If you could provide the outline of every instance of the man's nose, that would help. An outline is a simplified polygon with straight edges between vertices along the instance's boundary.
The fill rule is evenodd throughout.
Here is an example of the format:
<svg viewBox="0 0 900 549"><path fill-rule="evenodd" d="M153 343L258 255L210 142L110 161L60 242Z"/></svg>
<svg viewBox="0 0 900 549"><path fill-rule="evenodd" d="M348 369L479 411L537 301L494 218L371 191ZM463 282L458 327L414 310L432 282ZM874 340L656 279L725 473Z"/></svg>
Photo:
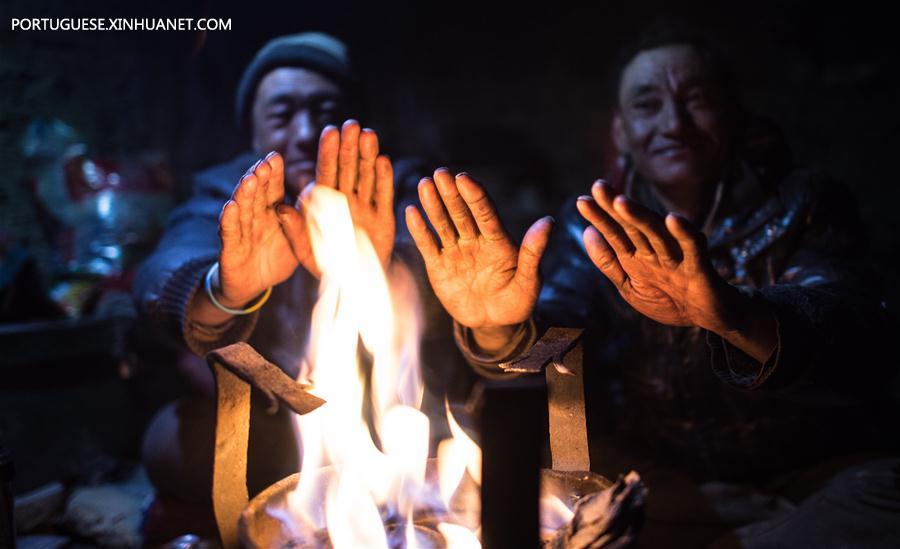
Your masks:
<svg viewBox="0 0 900 549"><path fill-rule="evenodd" d="M678 135L683 132L690 124L690 114L686 106L676 101L666 101L662 112L661 128L664 134Z"/></svg>
<svg viewBox="0 0 900 549"><path fill-rule="evenodd" d="M309 110L304 109L297 112L292 121L291 146L305 150L313 149L317 141L319 130L313 119Z"/></svg>

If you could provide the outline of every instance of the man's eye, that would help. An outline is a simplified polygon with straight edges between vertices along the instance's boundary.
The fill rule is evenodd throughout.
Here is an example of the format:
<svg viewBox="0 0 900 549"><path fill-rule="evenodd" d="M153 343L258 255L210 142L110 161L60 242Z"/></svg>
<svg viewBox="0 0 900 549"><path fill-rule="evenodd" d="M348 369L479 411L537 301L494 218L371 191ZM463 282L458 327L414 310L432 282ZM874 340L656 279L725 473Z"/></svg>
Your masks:
<svg viewBox="0 0 900 549"><path fill-rule="evenodd" d="M290 117L289 113L286 111L274 111L267 114L267 119L272 125L279 126L283 125L287 123Z"/></svg>
<svg viewBox="0 0 900 549"><path fill-rule="evenodd" d="M323 103L317 106L315 110L315 115L318 120L327 123L335 120L338 116L338 107L336 103L327 102L329 103Z"/></svg>
<svg viewBox="0 0 900 549"><path fill-rule="evenodd" d="M705 92L700 91L696 92L689 93L686 99L688 104L694 107L703 108L709 107L711 105L711 101L709 95Z"/></svg>
<svg viewBox="0 0 900 549"><path fill-rule="evenodd" d="M659 109L660 105L660 101L655 99L642 99L636 101L632 103L632 107L635 111L642 112L651 112Z"/></svg>

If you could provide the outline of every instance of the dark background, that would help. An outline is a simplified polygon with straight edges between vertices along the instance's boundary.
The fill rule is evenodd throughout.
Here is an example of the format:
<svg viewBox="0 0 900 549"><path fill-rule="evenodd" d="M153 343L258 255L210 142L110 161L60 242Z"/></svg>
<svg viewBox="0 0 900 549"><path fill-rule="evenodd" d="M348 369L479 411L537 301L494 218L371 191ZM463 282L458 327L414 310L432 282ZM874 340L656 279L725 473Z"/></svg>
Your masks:
<svg viewBox="0 0 900 549"><path fill-rule="evenodd" d="M562 198L584 191L604 171L611 100L610 79L619 45L652 21L664 17L681 17L706 30L731 57L747 106L779 123L799 164L817 168L848 183L866 224L873 261L886 275L891 296L895 271L883 266L900 261L897 169L900 129L895 18L858 2L826 7L810 2L596 2L585 4L497 5L482 1L399 6L378 2L243 2L157 0L152 2L0 0L0 230L26 243L47 277L52 253L39 228L38 213L24 183L29 171L20 151L24 130L34 120L60 119L80 131L92 156L118 158L157 152L168 160L181 198L186 196L191 172L228 159L247 145L235 126L234 91L241 72L256 51L273 36L307 30L326 30L347 42L364 84L367 109L359 118L380 132L385 153L426 157L430 165L465 169L499 189L528 220L556 211ZM136 452L139 432L126 432L115 425L134 396L97 386L89 391L10 389L0 404L13 445L33 463L31 471L48 473L55 455L49 446L77 462L79 439L119 439L114 446ZM231 17L233 30L202 34L187 32L11 32L11 17L92 17ZM25 465L19 490L42 481L37 473L30 479ZM65 402L48 408L47 403L64 396Z"/></svg>
<svg viewBox="0 0 900 549"><path fill-rule="evenodd" d="M0 150L6 174L0 184L0 215L15 233L28 233L29 211L17 186L21 132L30 119L58 117L83 132L94 155L120 156L155 150L166 154L184 194L190 172L229 158L246 144L234 124L233 92L242 69L260 46L273 36L305 30L324 30L346 40L363 80L368 110L362 122L381 131L385 150L392 155L415 155L470 171L493 183L536 182L557 199L585 189L602 172L610 107L609 80L618 46L649 22L660 17L681 17L696 24L722 45L733 61L747 105L779 122L799 163L820 169L848 183L858 199L871 236L873 255L882 262L898 258L895 163L899 134L896 26L892 17L855 2L826 7L810 2L595 2L586 4L500 5L482 2L394 5L382 2L242 2L160 0L136 3L2 0L0 58ZM9 17L98 16L231 17L233 30L200 34L185 32L10 32ZM556 205L522 198L522 207L555 214Z"/></svg>

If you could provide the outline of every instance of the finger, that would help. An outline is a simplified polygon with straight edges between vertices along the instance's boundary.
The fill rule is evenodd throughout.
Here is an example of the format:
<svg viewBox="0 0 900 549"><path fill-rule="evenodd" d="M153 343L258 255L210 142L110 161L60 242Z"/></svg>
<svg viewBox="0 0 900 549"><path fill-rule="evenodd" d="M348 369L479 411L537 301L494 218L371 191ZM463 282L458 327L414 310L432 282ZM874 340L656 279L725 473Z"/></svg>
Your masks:
<svg viewBox="0 0 900 549"><path fill-rule="evenodd" d="M436 230L444 248L450 248L456 246L457 238L454 228L438 192L434 182L429 178L424 178L419 183L418 190L420 201L431 224Z"/></svg>
<svg viewBox="0 0 900 549"><path fill-rule="evenodd" d="M683 255L684 261L690 266L699 271L708 261L706 239L705 235L694 227L685 218L669 213L665 219L665 224L672 235L677 241Z"/></svg>
<svg viewBox="0 0 900 549"><path fill-rule="evenodd" d="M583 233L583 241L589 257L596 267L619 289L623 288L627 280L627 275L622 267L614 250L597 229L589 226Z"/></svg>
<svg viewBox="0 0 900 549"><path fill-rule="evenodd" d="M440 168L434 172L434 181L459 236L459 240L472 240L478 236L476 225L468 206L460 194L455 179L446 168Z"/></svg>
<svg viewBox="0 0 900 549"><path fill-rule="evenodd" d="M252 199L252 194L247 195L248 187L244 186L243 182L254 174L255 170L262 161L262 159L258 160L245 171L232 192L231 199L236 201Z"/></svg>
<svg viewBox="0 0 900 549"><path fill-rule="evenodd" d="M592 187L592 195L603 210L619 224L632 243L636 253L643 255L653 255L652 248L644 235L635 227L623 219L619 213L614 209L614 200L618 194L601 180L597 180Z"/></svg>
<svg viewBox="0 0 900 549"><path fill-rule="evenodd" d="M600 232L618 256L623 256L627 257L633 255L635 251L635 247L622 228L605 210L601 208L593 198L588 196L579 196L576 202L576 206L580 214L596 229Z"/></svg>
<svg viewBox="0 0 900 549"><path fill-rule="evenodd" d="M272 151L265 157L271 169L271 173L269 177L270 181L266 197L268 205L272 206L284 202L284 165L282 156L276 152Z"/></svg>
<svg viewBox="0 0 900 549"><path fill-rule="evenodd" d="M440 251L436 238L432 232L427 226L424 219L418 209L412 205L408 205L405 210L405 217L407 226L414 241L417 248L420 252L426 265L436 262L439 258Z"/></svg>
<svg viewBox="0 0 900 549"><path fill-rule="evenodd" d="M236 201L228 200L225 204L220 215L219 222L219 232L223 250L231 248L239 244L241 237L240 207Z"/></svg>
<svg viewBox="0 0 900 549"><path fill-rule="evenodd" d="M335 126L329 125L322 130L319 142L316 167L316 183L322 185L333 188L337 188L338 161L340 141L340 132Z"/></svg>
<svg viewBox="0 0 900 549"><path fill-rule="evenodd" d="M379 146L377 134L372 130L367 128L362 130L359 139L359 176L356 191L360 199L364 204L368 204L372 201L374 191L376 174L375 169L376 160L378 156Z"/></svg>
<svg viewBox="0 0 900 549"><path fill-rule="evenodd" d="M462 197L469 209L481 234L488 240L498 240L508 238L506 232L501 223L494 206L483 187L479 184L466 173L460 173L456 179L457 187Z"/></svg>
<svg viewBox="0 0 900 549"><path fill-rule="evenodd" d="M269 184L269 180L272 170L267 161L263 160L257 166L254 173L258 182L253 199L253 221L256 225L262 222L266 213L267 203L267 196Z"/></svg>
<svg viewBox="0 0 900 549"><path fill-rule="evenodd" d="M663 218L639 204L626 199L622 194L614 200L614 207L624 220L638 229L646 238L653 250L661 261L668 263L677 263L680 259L680 251L677 243L666 229Z"/></svg>
<svg viewBox="0 0 900 549"><path fill-rule="evenodd" d="M258 182L253 172L243 178L236 189L234 195L234 200L240 206L239 213L240 225L242 238L249 239L251 235L255 192Z"/></svg>
<svg viewBox="0 0 900 549"><path fill-rule="evenodd" d="M290 245L292 251L298 262L314 275L318 277L319 273L313 252L306 222L302 212L296 208L286 204L279 204L276 209L281 228Z"/></svg>
<svg viewBox="0 0 900 549"><path fill-rule="evenodd" d="M553 217L547 216L536 221L528 230L523 238L518 257L516 277L520 283L535 283L539 278L539 266L541 258L547 246L555 221Z"/></svg>
<svg viewBox="0 0 900 549"><path fill-rule="evenodd" d="M375 179L374 200L376 208L379 212L393 212L394 186L394 175L391 160L385 155L380 155L376 158L375 165Z"/></svg>
<svg viewBox="0 0 900 549"><path fill-rule="evenodd" d="M358 122L352 119L347 121L342 125L338 162L338 189L348 196L355 191L358 176L359 156L359 145L360 127Z"/></svg>

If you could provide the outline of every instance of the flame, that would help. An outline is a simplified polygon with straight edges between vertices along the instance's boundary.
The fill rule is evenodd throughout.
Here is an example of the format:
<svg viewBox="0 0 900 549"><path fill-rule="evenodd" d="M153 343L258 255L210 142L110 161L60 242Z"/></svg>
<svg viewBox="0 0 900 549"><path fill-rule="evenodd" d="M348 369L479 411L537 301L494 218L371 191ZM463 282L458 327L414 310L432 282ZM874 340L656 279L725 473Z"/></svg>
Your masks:
<svg viewBox="0 0 900 549"><path fill-rule="evenodd" d="M383 514L405 522L407 547L414 547L413 510L425 483L429 435L428 418L418 410L424 392L418 361L418 343L422 324L415 281L406 269L398 267L385 273L365 232L354 227L345 195L330 188L315 186L303 196L314 255L322 273L318 300L312 314L309 346L302 370L303 382L310 384L310 392L326 400L326 404L311 413L293 418L302 444L302 474L296 490L288 496L288 507L294 523L290 528L296 536L310 537L327 528L334 549L362 547L388 548ZM359 359L362 349L371 356L371 374L367 374ZM365 402L367 378L371 381L371 403ZM373 440L373 430L381 444L380 450ZM365 420L371 416L372 431Z"/></svg>
<svg viewBox="0 0 900 549"><path fill-rule="evenodd" d="M540 507L540 529L542 534L552 534L569 523L574 516L573 510L563 501L558 497L554 495L546 495L540 498L539 509Z"/></svg>
<svg viewBox="0 0 900 549"><path fill-rule="evenodd" d="M481 484L482 456L480 447L468 436L456 420L450 408L449 403L445 400L445 409L452 437L455 444L460 447L460 451L465 460L466 468L473 480L479 485Z"/></svg>
<svg viewBox="0 0 900 549"><path fill-rule="evenodd" d="M385 548L400 534L407 548L419 547L414 522L417 504L427 510L442 505L448 516L437 527L450 549L480 548L478 532L450 522L450 501L467 473L479 486L481 481L481 450L460 426L445 402L452 439L443 440L438 448L437 487L426 482L429 442L429 420L419 409L425 391L419 365L419 341L423 324L415 279L405 267L393 266L385 272L366 233L354 227L345 195L333 189L315 185L303 196L312 246L321 274L318 300L313 310L308 350L303 360L300 382L309 385L309 391L327 402L311 413L293 418L302 448L302 470L297 489L287 496L287 511L274 513L296 539L313 539L326 529L334 549ZM384 524L389 521L403 528L389 534ZM438 489L440 502L428 501ZM360 355L368 355L371 360L361 361Z"/></svg>
<svg viewBox="0 0 900 549"><path fill-rule="evenodd" d="M462 526L450 523L440 523L437 528L444 538L447 549L480 549L481 545L479 539L473 532Z"/></svg>

